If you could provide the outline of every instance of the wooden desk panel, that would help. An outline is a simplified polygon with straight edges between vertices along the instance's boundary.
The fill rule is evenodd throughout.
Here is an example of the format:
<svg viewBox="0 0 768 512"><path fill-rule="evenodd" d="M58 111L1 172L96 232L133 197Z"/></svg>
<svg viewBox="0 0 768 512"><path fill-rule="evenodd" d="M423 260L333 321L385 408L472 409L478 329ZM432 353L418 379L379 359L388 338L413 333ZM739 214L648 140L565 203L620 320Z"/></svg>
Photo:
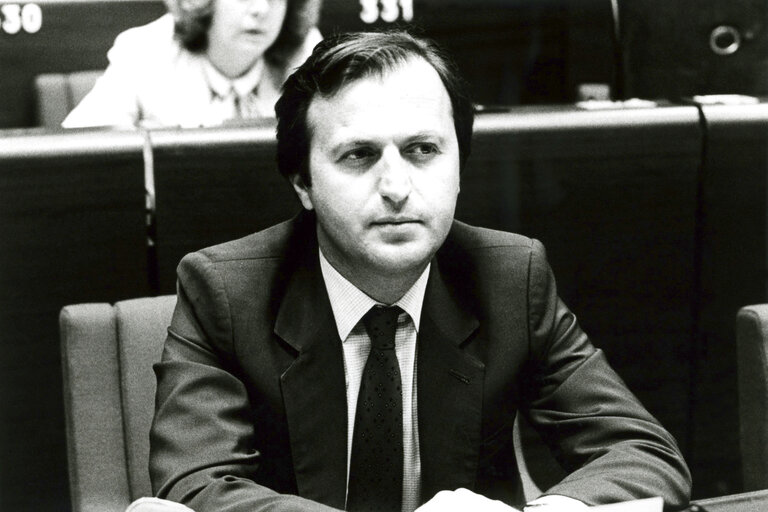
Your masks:
<svg viewBox="0 0 768 512"><path fill-rule="evenodd" d="M610 362L642 401L677 438L683 449L690 452L688 396L694 367L690 357L694 321L692 304L696 291L694 245L701 136L695 107L592 111L564 108L518 108L507 114L480 116L477 121L472 157L462 179L457 218L488 227L519 232L540 239L545 245L563 297L595 344L604 349Z"/></svg>
<svg viewBox="0 0 768 512"><path fill-rule="evenodd" d="M287 181L277 171L275 151L274 125L269 123L259 127L155 131L150 134L152 140L156 196L156 245L159 293L175 293L176 266L186 253L252 233L292 217L301 207Z"/></svg>
<svg viewBox="0 0 768 512"><path fill-rule="evenodd" d="M142 141L140 135L97 132L37 135L20 132L0 135L0 329L0 458L3 468L0 480L0 510L67 511L69 503L59 346L58 313L64 305L82 302L114 301L148 294L145 240Z"/></svg>
<svg viewBox="0 0 768 512"><path fill-rule="evenodd" d="M738 309L744 305L767 302L768 253L766 242L768 227L766 220L768 185L768 103L756 105L726 106L705 106L702 110L707 121L706 162L702 178L703 184L701 239L701 292L698 307L700 338L696 355L699 366L695 398L694 439L696 459L693 464L703 469L698 475L697 486L709 490L707 497L740 490L740 472L731 475L723 471L723 460L739 462L735 320ZM737 481L737 485L723 488L723 482Z"/></svg>

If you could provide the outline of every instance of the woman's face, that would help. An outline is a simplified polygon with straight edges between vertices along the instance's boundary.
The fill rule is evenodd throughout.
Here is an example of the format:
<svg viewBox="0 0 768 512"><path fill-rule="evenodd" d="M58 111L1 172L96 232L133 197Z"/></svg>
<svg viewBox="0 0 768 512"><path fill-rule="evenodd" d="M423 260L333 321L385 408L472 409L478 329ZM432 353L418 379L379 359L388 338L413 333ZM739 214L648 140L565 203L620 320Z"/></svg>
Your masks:
<svg viewBox="0 0 768 512"><path fill-rule="evenodd" d="M281 29L285 17L288 0L214 0L214 6L211 25L208 34L208 43L207 54L212 63L225 74L231 77L236 77L248 71L251 67L275 41Z"/></svg>

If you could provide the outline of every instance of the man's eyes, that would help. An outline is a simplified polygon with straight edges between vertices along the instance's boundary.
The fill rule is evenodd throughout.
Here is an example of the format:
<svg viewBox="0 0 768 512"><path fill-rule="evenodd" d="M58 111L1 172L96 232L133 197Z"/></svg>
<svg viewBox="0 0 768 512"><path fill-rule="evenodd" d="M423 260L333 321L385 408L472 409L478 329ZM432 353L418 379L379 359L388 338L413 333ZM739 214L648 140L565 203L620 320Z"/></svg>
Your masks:
<svg viewBox="0 0 768 512"><path fill-rule="evenodd" d="M375 152L370 148L363 147L359 148L356 148L347 152L343 154L341 160L353 162L358 162L362 160L371 158L375 156Z"/></svg>
<svg viewBox="0 0 768 512"><path fill-rule="evenodd" d="M419 143L413 144L407 148L407 152L419 156L423 156L435 154L439 153L439 149L436 144L425 142L421 142Z"/></svg>
<svg viewBox="0 0 768 512"><path fill-rule="evenodd" d="M377 147L361 146L349 150L343 153L339 159L339 162L354 166L371 165L377 161L380 155L380 151ZM413 161L424 161L440 153L440 149L437 144L430 142L417 142L408 145L401 150L402 157Z"/></svg>

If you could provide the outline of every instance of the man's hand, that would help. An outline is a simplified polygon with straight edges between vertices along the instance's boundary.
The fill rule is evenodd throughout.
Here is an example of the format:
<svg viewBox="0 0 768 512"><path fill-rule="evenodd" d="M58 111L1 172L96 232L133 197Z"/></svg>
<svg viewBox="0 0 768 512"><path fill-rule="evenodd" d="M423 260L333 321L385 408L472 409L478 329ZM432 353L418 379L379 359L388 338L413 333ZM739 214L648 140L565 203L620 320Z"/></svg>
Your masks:
<svg viewBox="0 0 768 512"><path fill-rule="evenodd" d="M490 499L463 488L452 491L441 491L435 495L432 499L417 509L415 512L518 512L518 510L500 501Z"/></svg>

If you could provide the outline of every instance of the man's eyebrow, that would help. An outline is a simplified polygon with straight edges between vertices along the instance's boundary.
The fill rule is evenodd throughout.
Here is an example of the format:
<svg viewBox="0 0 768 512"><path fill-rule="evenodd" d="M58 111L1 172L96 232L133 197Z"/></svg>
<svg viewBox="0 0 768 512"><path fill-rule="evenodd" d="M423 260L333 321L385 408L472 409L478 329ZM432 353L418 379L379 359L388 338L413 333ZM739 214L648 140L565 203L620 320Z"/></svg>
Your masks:
<svg viewBox="0 0 768 512"><path fill-rule="evenodd" d="M421 142L428 142L436 144L439 146L445 146L448 142L448 136L441 132L433 130L426 130L409 135L403 139L403 144L409 144Z"/></svg>
<svg viewBox="0 0 768 512"><path fill-rule="evenodd" d="M405 138L406 141L422 141L428 139L435 139L441 143L446 139L445 135L437 131L431 130L424 130L410 135Z"/></svg>
<svg viewBox="0 0 768 512"><path fill-rule="evenodd" d="M350 139L345 139L332 143L331 148L331 152L335 153L344 150L351 148L359 147L368 145L373 143L373 139L357 138L352 138Z"/></svg>
<svg viewBox="0 0 768 512"><path fill-rule="evenodd" d="M367 138L356 136L346 139L341 139L331 144L331 151L336 152L341 151L346 149L376 144L376 137ZM405 135L401 140L406 143L428 140L435 140L442 144L446 139L445 135L435 130L424 130L418 132Z"/></svg>

